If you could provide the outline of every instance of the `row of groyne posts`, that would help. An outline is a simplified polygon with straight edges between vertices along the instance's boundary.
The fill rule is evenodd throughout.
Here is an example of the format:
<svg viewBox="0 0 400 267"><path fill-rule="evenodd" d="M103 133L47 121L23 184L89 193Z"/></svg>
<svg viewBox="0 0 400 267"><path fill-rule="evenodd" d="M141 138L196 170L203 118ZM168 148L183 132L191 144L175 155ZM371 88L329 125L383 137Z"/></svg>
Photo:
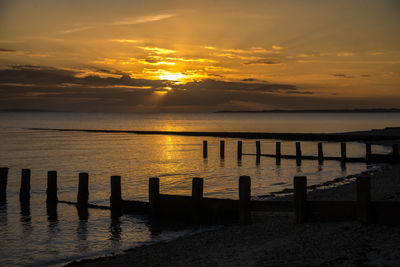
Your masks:
<svg viewBox="0 0 400 267"><path fill-rule="evenodd" d="M376 201L371 201L371 177L367 175L359 176L356 181L356 201L313 201L307 200L307 176L295 176L293 180L293 201L261 200L251 200L251 178L247 176L240 176L238 186L238 200L203 197L204 179L197 177L192 179L192 192L191 196L160 194L160 181L158 177L149 178L148 191L148 202L127 200L122 200L121 187L121 176L110 176L111 187L110 206L102 206L89 204L89 173L79 173L78 193L76 202L58 200L57 193L57 171L49 171L47 179L47 207L55 209L58 203L63 203L76 205L80 217L79 211L86 213L88 208L110 209L112 214L119 216L125 213L131 213L148 214L151 219L175 219L184 220L191 223L234 223L247 224L252 222L252 212L294 212L295 223L301 223L317 221L340 221L357 220L364 223L400 224L400 202ZM30 169L23 169L21 174L20 203L29 202L30 194ZM6 192L8 173L9 168L0 168L0 198L3 204L6 197Z"/></svg>
<svg viewBox="0 0 400 267"><path fill-rule="evenodd" d="M400 161L398 144L392 144L392 152L390 155L376 154L372 153L372 146L369 142L365 144L365 157L347 157L347 146L345 142L340 142L340 149L341 153L340 157L326 156L324 154L322 141L317 143L318 155L314 156L302 155L301 142L295 142L296 155L286 155L281 153L281 142L276 142L275 154L261 154L261 141L255 141L256 154L243 154L243 142L239 140L237 143L237 157L238 161L241 161L243 155L256 155L256 163L260 163L261 156L272 157L276 157L276 164L280 165L281 159L296 159L297 165L301 165L301 160L318 160L320 164L325 160L339 160L343 164L347 162L365 162L369 163L378 162L398 162ZM220 139L220 158L225 159L225 141ZM208 158L208 140L203 140L203 158Z"/></svg>

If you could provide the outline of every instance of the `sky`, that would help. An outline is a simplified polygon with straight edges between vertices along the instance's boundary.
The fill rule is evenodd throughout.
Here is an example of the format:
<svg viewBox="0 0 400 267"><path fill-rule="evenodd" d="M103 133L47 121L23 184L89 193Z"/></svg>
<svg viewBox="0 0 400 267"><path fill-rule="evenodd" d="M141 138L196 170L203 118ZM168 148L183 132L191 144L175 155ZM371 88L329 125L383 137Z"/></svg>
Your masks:
<svg viewBox="0 0 400 267"><path fill-rule="evenodd" d="M321 109L400 108L400 1L336 0L273 1L267 0L228 1L222 0L183 1L103 0L0 0L0 109L32 109L66 111L109 112L212 112L220 110Z"/></svg>

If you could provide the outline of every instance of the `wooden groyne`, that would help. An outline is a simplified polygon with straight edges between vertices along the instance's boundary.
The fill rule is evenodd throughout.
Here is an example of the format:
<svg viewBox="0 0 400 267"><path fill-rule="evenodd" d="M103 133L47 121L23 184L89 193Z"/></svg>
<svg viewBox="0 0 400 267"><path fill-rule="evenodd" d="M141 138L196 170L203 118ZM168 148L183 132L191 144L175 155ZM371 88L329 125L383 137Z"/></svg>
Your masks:
<svg viewBox="0 0 400 267"><path fill-rule="evenodd" d="M73 129L51 128L27 128L30 130L45 130L69 132L78 132L101 133L123 133L147 135L168 135L191 136L216 137L223 138L255 139L272 139L285 140L308 141L334 141L338 142L357 141L366 142L388 140L400 140L400 134L371 134L367 132L363 133L273 133L251 132L205 132L183 131L146 131L124 130L106 130L84 129Z"/></svg>
<svg viewBox="0 0 400 267"><path fill-rule="evenodd" d="M56 212L58 203L62 203L76 205L80 218L87 218L87 208L110 209L112 215L119 216L124 213L139 213L146 214L152 219L166 218L171 219L179 219L194 223L232 223L249 224L252 220L252 212L294 212L295 223L301 223L317 221L334 221L357 220L363 223L377 223L395 225L400 225L400 202L376 201L371 201L371 178L367 175L357 177L356 186L356 201L307 201L307 176L295 176L293 180L293 201L275 201L267 200L261 201L251 200L251 178L247 176L240 176L238 182L238 200L203 197L204 180L196 176L192 181L192 192L191 196L160 194L160 180L156 177L150 178L148 190L149 202L123 200L121 193L121 176L112 176L110 180L111 189L110 200L110 206L93 205L89 203L88 173L79 173L79 187L76 202L57 200L57 173L49 170L48 177L47 198L46 202L48 212L52 210ZM29 213L30 185L30 169L24 169L21 174L21 186L20 195L26 196L20 198L22 210ZM8 175L8 168L0 168L0 197L5 198Z"/></svg>
<svg viewBox="0 0 400 267"><path fill-rule="evenodd" d="M243 143L240 139L237 143L237 159L241 160L243 155L250 156L256 156L257 163L260 163L260 156L276 158L276 163L279 164L281 159L295 159L297 164L300 165L302 160L318 160L320 164L325 160L334 160L342 162L340 163L353 162L378 163L400 163L399 148L398 144L392 144L392 152L389 154L380 154L372 153L371 143L365 144L365 157L347 157L347 145L344 141L340 143L340 156L325 156L323 150L323 142L317 142L318 156L308 155L303 155L300 142L295 142L295 155L282 154L281 146L281 142L276 142L276 146L275 153L261 153L261 141L255 141L255 153L243 153ZM220 140L220 157L225 158L225 140ZM208 141L203 141L203 158L208 158Z"/></svg>

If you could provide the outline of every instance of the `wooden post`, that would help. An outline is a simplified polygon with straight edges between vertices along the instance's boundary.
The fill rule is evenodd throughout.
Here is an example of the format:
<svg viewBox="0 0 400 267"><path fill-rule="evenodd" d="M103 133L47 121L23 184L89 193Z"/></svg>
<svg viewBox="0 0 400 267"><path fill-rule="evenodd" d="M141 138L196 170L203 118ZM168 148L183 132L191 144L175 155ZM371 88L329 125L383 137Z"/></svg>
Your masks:
<svg viewBox="0 0 400 267"><path fill-rule="evenodd" d="M261 150L261 145L260 141L256 141L256 165L259 165L260 164Z"/></svg>
<svg viewBox="0 0 400 267"><path fill-rule="evenodd" d="M159 215L159 178L157 177L151 177L153 178L149 178L149 215L154 217Z"/></svg>
<svg viewBox="0 0 400 267"><path fill-rule="evenodd" d="M361 177L357 177L357 218L360 222L365 223L370 223L371 221L370 207L371 195L371 181L369 176L363 176Z"/></svg>
<svg viewBox="0 0 400 267"><path fill-rule="evenodd" d="M347 143L343 142L341 144L341 160L342 162L346 162L346 153L347 155L346 150L346 144Z"/></svg>
<svg viewBox="0 0 400 267"><path fill-rule="evenodd" d="M366 143L366 159L367 161L370 160L372 152L371 145L370 143Z"/></svg>
<svg viewBox="0 0 400 267"><path fill-rule="evenodd" d="M260 161L261 157L256 157L256 164L257 166L260 165Z"/></svg>
<svg viewBox="0 0 400 267"><path fill-rule="evenodd" d="M238 141L237 146L237 156L238 160L241 160L242 158L242 141Z"/></svg>
<svg viewBox="0 0 400 267"><path fill-rule="evenodd" d="M9 168L3 167L1 168L0 169L0 196L6 194L7 183L8 177L8 172Z"/></svg>
<svg viewBox="0 0 400 267"><path fill-rule="evenodd" d="M279 165L280 165L281 161L281 142L276 142L276 164Z"/></svg>
<svg viewBox="0 0 400 267"><path fill-rule="evenodd" d="M399 159L399 148L398 144L394 144L393 143L392 148L393 157L397 159L398 157Z"/></svg>
<svg viewBox="0 0 400 267"><path fill-rule="evenodd" d="M29 169L22 169L21 176L21 180L20 195L19 193L20 200L29 200L30 196L30 186L31 170Z"/></svg>
<svg viewBox="0 0 400 267"><path fill-rule="evenodd" d="M295 219L296 223L303 223L307 221L307 177L305 176L295 176L294 179L294 201Z"/></svg>
<svg viewBox="0 0 400 267"><path fill-rule="evenodd" d="M196 177L192 179L192 198L195 199L200 200L203 196L203 183L204 183L202 178Z"/></svg>
<svg viewBox="0 0 400 267"><path fill-rule="evenodd" d="M276 142L276 157L279 158L281 157L281 142Z"/></svg>
<svg viewBox="0 0 400 267"><path fill-rule="evenodd" d="M324 160L323 145L322 141L321 143L320 141L318 144L318 161L321 162Z"/></svg>
<svg viewBox="0 0 400 267"><path fill-rule="evenodd" d="M111 176L110 183L111 181L111 189L110 204L111 210L121 210L122 206L121 186L121 176Z"/></svg>
<svg viewBox="0 0 400 267"><path fill-rule="evenodd" d="M300 165L301 163L302 152L301 151L301 144L300 142L296 142L296 161L297 165Z"/></svg>
<svg viewBox="0 0 400 267"><path fill-rule="evenodd" d="M207 158L208 156L208 151L207 142L205 139L203 142L203 158Z"/></svg>
<svg viewBox="0 0 400 267"><path fill-rule="evenodd" d="M260 141L256 141L256 156L259 157L261 156L261 145Z"/></svg>
<svg viewBox="0 0 400 267"><path fill-rule="evenodd" d="M243 225L251 223L250 199L251 195L251 181L250 176L240 176L239 181L239 223Z"/></svg>
<svg viewBox="0 0 400 267"><path fill-rule="evenodd" d="M46 202L49 204L55 204L58 202L57 191L57 172L55 171L48 171L47 180L47 186L46 193L47 197Z"/></svg>
<svg viewBox="0 0 400 267"><path fill-rule="evenodd" d="M220 158L223 159L225 154L225 144L224 140L221 140L220 143Z"/></svg>
<svg viewBox="0 0 400 267"><path fill-rule="evenodd" d="M203 196L203 179L198 177L194 177L192 181L192 216L194 221L200 221L201 217L201 203Z"/></svg>
<svg viewBox="0 0 400 267"><path fill-rule="evenodd" d="M89 178L88 173L79 173L79 182L77 200L77 206L82 207L87 207L88 203L89 195L89 191L88 187L89 183Z"/></svg>

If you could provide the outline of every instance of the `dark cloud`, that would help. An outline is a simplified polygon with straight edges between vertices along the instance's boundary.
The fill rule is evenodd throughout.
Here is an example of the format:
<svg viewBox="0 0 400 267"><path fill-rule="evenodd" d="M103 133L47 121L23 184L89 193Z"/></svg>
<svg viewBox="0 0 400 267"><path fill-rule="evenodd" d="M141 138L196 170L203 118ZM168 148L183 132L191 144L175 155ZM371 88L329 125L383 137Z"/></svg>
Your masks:
<svg viewBox="0 0 400 267"><path fill-rule="evenodd" d="M353 78L353 76L347 76L349 75L338 73L340 74L330 74L335 77L349 78Z"/></svg>
<svg viewBox="0 0 400 267"><path fill-rule="evenodd" d="M249 82L255 82L260 81L260 80L252 78L245 78L247 79L243 79L240 81Z"/></svg>
<svg viewBox="0 0 400 267"><path fill-rule="evenodd" d="M314 94L314 92L308 91L304 91L292 90L288 90L284 92L287 94L299 94L306 95L310 95Z"/></svg>
<svg viewBox="0 0 400 267"><path fill-rule="evenodd" d="M275 104L277 98L281 98L285 95L290 98L312 93L299 90L297 86L292 84L269 83L250 78L244 81L233 82L211 79L191 82L184 84L175 84L169 81L138 79L131 78L127 74L103 70L102 73L117 74L121 77L103 77L92 75L84 77L82 72L78 70L70 70L39 66L25 65L19 65L0 70L0 107L5 108L22 108L79 111L131 111L136 107L153 107L158 110L169 110L173 107L180 107L186 110L211 110L219 106L223 106L230 103L257 103L257 105L267 105ZM160 91L166 91L166 85L173 89L164 94L156 93Z"/></svg>
<svg viewBox="0 0 400 267"><path fill-rule="evenodd" d="M248 65L253 64L265 64L267 65L280 64L280 62L266 59L258 59L260 60L249 61L242 64L244 64Z"/></svg>
<svg viewBox="0 0 400 267"><path fill-rule="evenodd" d="M255 92L276 92L282 90L297 90L297 86L289 84L265 83L250 83L238 82L220 81L211 79L207 79L197 82L190 82L186 84L176 86L177 88L181 88L189 90L206 90L227 91L232 92L232 91Z"/></svg>
<svg viewBox="0 0 400 267"><path fill-rule="evenodd" d="M3 48L0 48L0 52L16 52L16 50Z"/></svg>
<svg viewBox="0 0 400 267"><path fill-rule="evenodd" d="M8 83L29 84L33 86L42 87L50 86L55 87L65 87L65 84L74 84L75 86L79 85L83 87L87 87L94 86L98 87L105 86L150 86L153 88L157 88L163 86L163 82L161 81L148 80L144 79L132 79L127 74L121 73L114 73L107 71L102 73L120 75L120 78L110 77L102 77L94 75L90 75L85 77L79 77L78 75L83 73L81 71L67 70L48 67L29 65L16 65L6 69L0 70L0 81L3 83Z"/></svg>

